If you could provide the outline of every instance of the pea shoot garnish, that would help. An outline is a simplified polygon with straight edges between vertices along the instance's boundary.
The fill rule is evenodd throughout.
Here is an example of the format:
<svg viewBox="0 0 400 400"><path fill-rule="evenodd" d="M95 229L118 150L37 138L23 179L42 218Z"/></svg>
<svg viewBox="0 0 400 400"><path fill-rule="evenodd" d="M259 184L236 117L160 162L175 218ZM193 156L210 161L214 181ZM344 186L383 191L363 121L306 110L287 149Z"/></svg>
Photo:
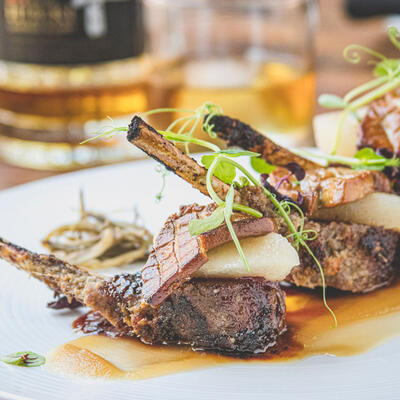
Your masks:
<svg viewBox="0 0 400 400"><path fill-rule="evenodd" d="M344 49L343 54L344 58L352 64L358 64L361 60L360 51L372 57L368 64L374 65L374 79L371 80L351 90L343 97L331 94L324 94L319 97L318 101L320 105L326 108L343 110L338 127L335 142L331 154L335 156L339 145L344 122L349 115L353 115L357 120L361 120L357 112L363 106L393 90L400 85L400 58L396 59L389 58L378 52L363 46L357 45L350 45ZM389 39L396 48L400 51L400 34L396 27L390 26L388 30Z"/></svg>
<svg viewBox="0 0 400 400"><path fill-rule="evenodd" d="M36 367L45 364L45 357L42 356L30 351L21 351L17 352L1 357L1 361L7 364L12 365L23 367Z"/></svg>
<svg viewBox="0 0 400 400"><path fill-rule="evenodd" d="M308 158L315 158L323 160L329 163L341 164L349 167L355 170L369 170L382 171L386 168L396 167L400 167L400 159L396 157L387 158L377 153L371 148L363 148L356 153L353 157L347 157L335 155L328 155L316 153L312 153L304 150L297 149L291 150L297 155Z"/></svg>
<svg viewBox="0 0 400 400"><path fill-rule="evenodd" d="M240 157L249 157L254 170L262 174L270 174L275 167L260 158L260 154L249 151L230 149L222 149L214 143L193 136L203 119L201 127L211 138L215 138L214 126L210 122L213 116L222 114L222 108L207 101L195 110L175 109L167 108L148 111L144 115L166 112L178 112L188 114L172 122L166 130L158 130L157 132L172 142L184 144L186 152L188 153L190 144L199 145L213 152L203 156L201 162L207 171L206 178L206 185L209 196L217 206L213 213L207 218L189 221L189 232L193 236L215 229L225 223L246 269L250 272L250 267L239 240L232 225L231 217L234 210L250 215L256 218L260 218L264 215L257 210L241 204L235 203L235 189L250 185L260 187L273 205L276 213L283 219L289 231L288 236L296 249L304 248L310 255L319 269L321 276L323 299L323 303L334 319L334 326L337 327L337 321L334 313L327 303L325 289L326 285L323 269L319 261L309 246L307 242L315 239L317 235L316 231L304 229L305 218L303 212L299 206L287 198L281 198L274 193L242 165L235 160ZM230 186L224 198L220 198L215 191L212 183L214 176ZM112 136L120 132L127 132L129 128L119 128L100 134L88 140L93 140L99 137ZM290 215L293 210L300 216L300 222L296 225L292 220ZM296 176L301 173L293 167L293 172Z"/></svg>

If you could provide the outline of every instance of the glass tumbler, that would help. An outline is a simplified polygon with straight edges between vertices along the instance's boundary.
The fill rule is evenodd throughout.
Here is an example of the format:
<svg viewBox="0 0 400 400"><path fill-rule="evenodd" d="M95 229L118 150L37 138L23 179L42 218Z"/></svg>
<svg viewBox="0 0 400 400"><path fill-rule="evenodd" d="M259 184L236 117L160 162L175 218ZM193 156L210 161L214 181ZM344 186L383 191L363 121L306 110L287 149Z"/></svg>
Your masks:
<svg viewBox="0 0 400 400"><path fill-rule="evenodd" d="M225 114L245 122L284 145L304 145L312 143L311 126L315 89L314 39L318 16L318 4L315 0L144 0L147 45L146 52L150 61L151 71L148 87L149 108L167 107L193 109L207 101L220 105ZM162 127L173 119L180 118L179 112L172 115L157 115L151 122Z"/></svg>

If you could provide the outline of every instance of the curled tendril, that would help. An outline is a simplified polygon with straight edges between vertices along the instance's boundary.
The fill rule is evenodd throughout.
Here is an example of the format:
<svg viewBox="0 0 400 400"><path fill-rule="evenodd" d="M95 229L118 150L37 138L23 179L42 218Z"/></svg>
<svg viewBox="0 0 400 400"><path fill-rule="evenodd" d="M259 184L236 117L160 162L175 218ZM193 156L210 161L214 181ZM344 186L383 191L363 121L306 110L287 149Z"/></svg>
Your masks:
<svg viewBox="0 0 400 400"><path fill-rule="evenodd" d="M210 124L211 119L215 116L217 115L221 115L223 112L222 107L219 106L209 102L204 103L200 108L199 106L199 111L202 115L206 114L207 116L202 126L203 131L207 133L211 138L216 138L217 136L215 132L214 131L214 124Z"/></svg>
<svg viewBox="0 0 400 400"><path fill-rule="evenodd" d="M343 56L345 60L353 64L357 64L361 61L361 57L360 52L363 52L372 56L380 60L381 61L386 61L387 57L378 52L361 45L354 45L354 44L346 47L343 52ZM372 60L375 61L376 63L376 60Z"/></svg>
<svg viewBox="0 0 400 400"><path fill-rule="evenodd" d="M309 230L303 230L302 233L302 239L306 241L312 241L316 239L318 235L318 232L315 230L311 230L311 229Z"/></svg>
<svg viewBox="0 0 400 400"><path fill-rule="evenodd" d="M388 28L388 32L389 38L392 43L396 48L400 50L400 34L397 28L393 26L389 26Z"/></svg>

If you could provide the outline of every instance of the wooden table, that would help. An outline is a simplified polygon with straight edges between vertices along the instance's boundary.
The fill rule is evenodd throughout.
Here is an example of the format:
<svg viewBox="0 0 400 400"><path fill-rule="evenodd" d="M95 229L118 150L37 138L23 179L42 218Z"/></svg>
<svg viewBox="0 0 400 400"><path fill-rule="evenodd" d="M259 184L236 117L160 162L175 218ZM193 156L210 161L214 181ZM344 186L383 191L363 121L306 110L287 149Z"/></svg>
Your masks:
<svg viewBox="0 0 400 400"><path fill-rule="evenodd" d="M357 85L371 78L371 70L364 65L350 65L342 58L342 51L350 43L362 44L382 52L387 55L396 57L396 53L385 34L383 17L357 21L349 19L345 14L341 0L320 0L321 16L319 31L317 38L317 95L324 93L335 93L341 95ZM0 162L0 190L5 188L54 175L54 172L36 171L9 166ZM316 112L322 112L317 105Z"/></svg>

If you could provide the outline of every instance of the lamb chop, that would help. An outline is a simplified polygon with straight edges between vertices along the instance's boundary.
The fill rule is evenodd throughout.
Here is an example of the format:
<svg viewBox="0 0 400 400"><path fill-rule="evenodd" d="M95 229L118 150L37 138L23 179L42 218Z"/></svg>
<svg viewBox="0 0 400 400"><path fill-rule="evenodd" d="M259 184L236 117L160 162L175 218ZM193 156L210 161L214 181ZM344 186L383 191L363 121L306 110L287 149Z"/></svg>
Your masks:
<svg viewBox="0 0 400 400"><path fill-rule="evenodd" d="M391 283L397 274L396 253L399 243L399 234L392 230L360 224L314 221L306 218L304 228L317 231L318 235L316 239L308 243L322 265L327 285L342 290L354 292L367 292ZM194 160L185 154L140 118L136 115L129 126L128 140L142 150L206 195L208 194L205 184L206 170ZM275 211L270 201L259 186L245 186L235 191L235 202L258 209L265 216L274 220L277 230L281 235L286 236L290 233L285 222ZM301 265L293 269L287 280L299 286L314 288L322 285L319 269L307 252L301 249L300 254ZM290 152L275 145L270 145L271 153L278 158L273 158L274 162L282 158L276 154L281 153L286 162L293 159ZM227 185L214 177L213 185L217 194L223 198L228 189ZM245 141L235 142L253 150L261 150L251 145L252 137L248 136ZM298 163L306 168L312 168L314 163L298 158ZM292 213L291 218L297 228L300 223L300 218L298 214ZM219 125L213 119L212 123L216 124L214 129L220 129ZM260 146L261 139L256 139ZM237 133L238 141L242 140Z"/></svg>
<svg viewBox="0 0 400 400"><path fill-rule="evenodd" d="M261 154L261 157L271 164L278 166L270 175L268 179L269 183L279 187L279 192L290 197L295 201L302 199L302 207L309 216L313 215L317 208L328 208L353 202L360 199L373 192L392 193L389 179L382 172L367 170L358 171L339 166L326 168L312 161L301 157L278 145L246 124L236 119L221 115L216 115L210 121L219 137L226 141L229 146L238 146ZM294 163L305 169L305 177L299 182L286 166Z"/></svg>
<svg viewBox="0 0 400 400"><path fill-rule="evenodd" d="M231 239L225 226L191 239L187 231L188 220L209 215L215 205L205 206L192 205L185 207L168 219L156 240L153 250L145 269L137 274L123 274L109 278L94 274L86 270L62 261L51 255L39 255L0 239L0 258L14 265L47 284L50 289L87 306L99 313L112 324L127 335L137 336L144 342L150 344L188 344L195 349L209 349L227 352L261 352L274 345L281 334L286 330L284 293L276 282L270 282L262 278L218 279L193 278L188 280L189 275L206 261L208 250ZM236 215L233 224L239 237L264 235L274 229L273 223L267 218L252 221L242 215ZM149 272L157 270L157 279L148 280ZM176 274L172 285L169 279L171 270ZM151 296L155 284L158 296ZM173 268L166 268L169 259Z"/></svg>

